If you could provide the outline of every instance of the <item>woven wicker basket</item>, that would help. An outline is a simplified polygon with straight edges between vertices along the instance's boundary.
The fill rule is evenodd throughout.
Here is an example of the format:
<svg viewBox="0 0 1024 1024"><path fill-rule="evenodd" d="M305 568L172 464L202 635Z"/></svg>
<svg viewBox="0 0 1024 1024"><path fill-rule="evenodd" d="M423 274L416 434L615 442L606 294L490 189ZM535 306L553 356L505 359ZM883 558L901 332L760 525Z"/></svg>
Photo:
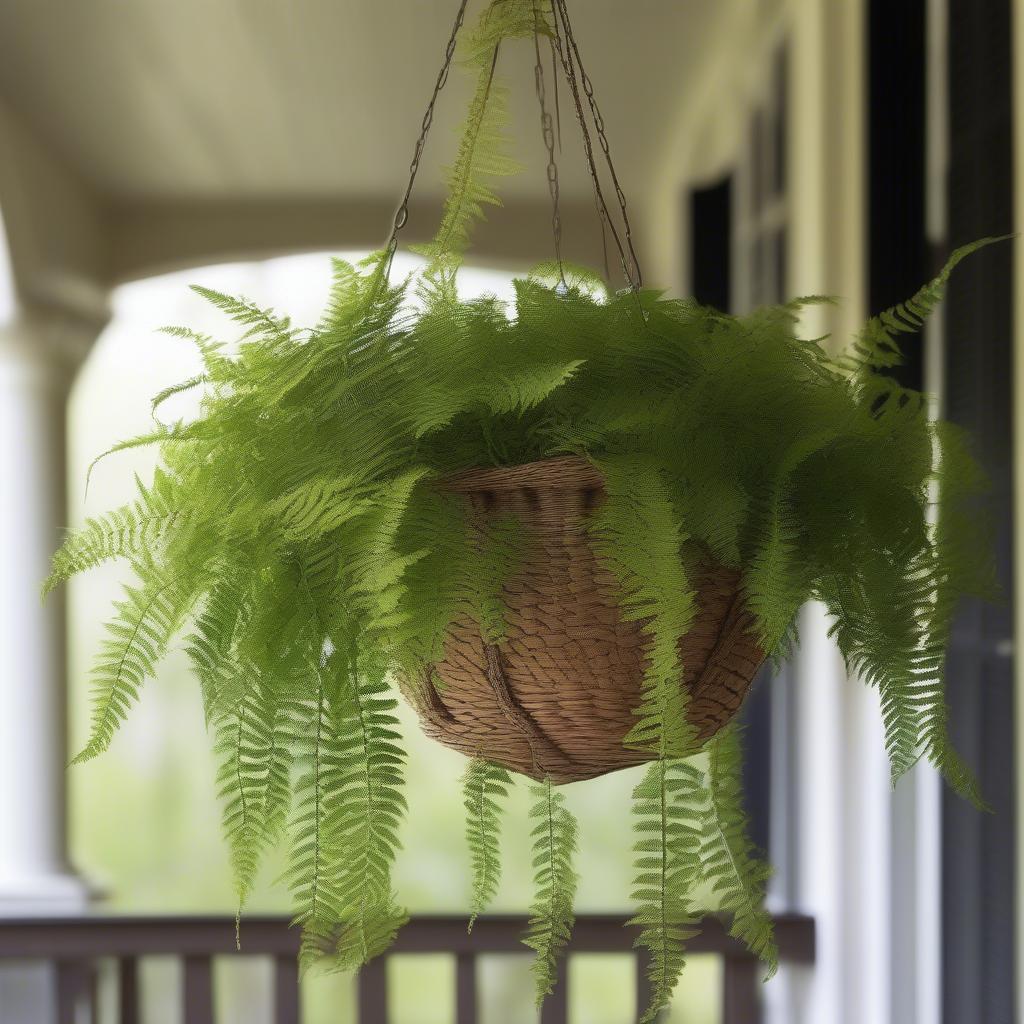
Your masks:
<svg viewBox="0 0 1024 1024"><path fill-rule="evenodd" d="M447 489L465 495L480 517L515 513L527 531L527 547L516 574L505 584L507 638L499 647L485 642L477 625L466 617L449 627L444 660L432 667L437 687L427 679L407 680L404 688L419 713L426 734L467 755L483 757L534 778L563 783L587 779L652 759L650 754L625 748L621 741L635 720L645 659L645 640L638 623L621 620L615 603L616 580L597 560L584 529L584 516L604 499L603 478L593 466L577 457L560 457L517 467L474 470L449 479ZM689 717L702 739L710 737L735 716L764 657L752 633L752 618L741 599L737 572L707 565L696 582L698 611L692 630L679 642L689 699Z"/></svg>

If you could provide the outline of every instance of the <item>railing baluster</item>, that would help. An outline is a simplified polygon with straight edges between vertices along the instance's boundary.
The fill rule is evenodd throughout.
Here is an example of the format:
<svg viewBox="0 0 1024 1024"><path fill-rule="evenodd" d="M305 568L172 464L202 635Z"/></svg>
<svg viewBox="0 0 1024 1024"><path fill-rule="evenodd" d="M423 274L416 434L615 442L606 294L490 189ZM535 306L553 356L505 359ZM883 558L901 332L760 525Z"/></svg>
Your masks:
<svg viewBox="0 0 1024 1024"><path fill-rule="evenodd" d="M70 961L58 961L55 966L57 1024L75 1024L76 1008L81 985L81 976L80 967L77 963Z"/></svg>
<svg viewBox="0 0 1024 1024"><path fill-rule="evenodd" d="M645 951L641 951L635 956L636 976L636 1004L635 1017L639 1020L647 1009L650 1003L653 993L653 989L648 974L648 969L650 962L650 955ZM664 1013L659 1013L656 1021L661 1022L664 1018Z"/></svg>
<svg viewBox="0 0 1024 1024"><path fill-rule="evenodd" d="M275 1011L273 1019L276 1024L299 1024L300 1010L300 994L297 962L294 956L276 956L274 960L274 1001Z"/></svg>
<svg viewBox="0 0 1024 1024"><path fill-rule="evenodd" d="M357 1019L360 1024L388 1024L388 1003L386 957L378 956L362 967L358 976L358 1000Z"/></svg>
<svg viewBox="0 0 1024 1024"><path fill-rule="evenodd" d="M213 994L210 956L184 956L183 1002L184 1020L189 1024L213 1024Z"/></svg>
<svg viewBox="0 0 1024 1024"><path fill-rule="evenodd" d="M567 956L563 955L558 959L556 981L553 993L546 998L541 1011L540 1024L568 1024L568 981Z"/></svg>
<svg viewBox="0 0 1024 1024"><path fill-rule="evenodd" d="M118 1016L119 1024L138 1024L139 1014L137 964L135 957L120 957L117 963L118 975Z"/></svg>
<svg viewBox="0 0 1024 1024"><path fill-rule="evenodd" d="M723 1003L722 1024L758 1024L762 1019L758 977L759 963L750 956L742 957L725 956L723 967Z"/></svg>
<svg viewBox="0 0 1024 1024"><path fill-rule="evenodd" d="M459 953L456 958L456 1024L477 1024L478 1017L476 979L476 959L474 953Z"/></svg>

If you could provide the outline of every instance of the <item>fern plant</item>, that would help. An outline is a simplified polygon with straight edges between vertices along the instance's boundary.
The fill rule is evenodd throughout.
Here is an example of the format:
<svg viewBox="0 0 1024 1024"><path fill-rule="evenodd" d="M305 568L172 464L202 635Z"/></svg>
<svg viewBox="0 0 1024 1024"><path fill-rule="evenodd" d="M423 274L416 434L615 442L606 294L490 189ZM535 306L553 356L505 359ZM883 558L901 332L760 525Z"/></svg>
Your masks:
<svg viewBox="0 0 1024 1024"><path fill-rule="evenodd" d="M634 796L638 943L647 951L653 999L647 1022L671 999L696 917L695 890L710 884L737 937L772 966L776 960L769 921L761 907L766 871L747 838L739 781L739 734L732 728L702 746L688 724L678 643L694 617L693 560L704 555L739 573L763 651L781 651L793 642L795 611L808 599L824 601L849 670L880 690L894 779L927 757L960 792L977 799L974 782L948 742L942 655L960 596L992 594L992 571L978 516L984 481L961 431L930 418L923 398L886 375L899 360L898 336L919 326L940 300L952 266L988 239L956 252L943 272L906 304L873 319L839 357L799 333L804 300L736 317L646 288L614 293L589 271L547 265L516 281L514 302L458 300L454 278L473 223L496 198L490 182L514 168L502 149L503 91L495 79L496 52L506 39L556 33L535 0L500 0L488 8L466 54L477 84L441 225L418 280L389 281L391 246L355 266L336 259L333 287L321 322L307 331L241 297L196 289L239 327L235 350L180 326L168 330L197 344L204 372L155 396L154 409L181 390L201 390L201 413L117 446L158 445L161 466L132 503L86 522L58 551L45 589L110 559L127 559L135 579L117 606L94 671L92 732L77 761L102 753L176 637L191 659L220 759L219 785L240 907L247 897L262 853L284 836L292 843L288 880L303 933L302 960L356 968L386 948L406 917L390 880L404 813L404 748L396 725L394 679L417 678L441 657L447 627L460 615L475 618L490 643L504 640L502 585L515 566L519 527L509 520L481 538L458 500L437 482L471 467L516 465L572 452L593 462L607 480L607 498L588 522L595 549L619 583L621 613L642 625L649 653L636 722L624 740L653 759ZM537 995L550 991L571 926L576 828L563 796L549 781L535 789L533 851L537 889L526 943L536 950ZM470 924L494 896L499 878L498 824L511 776L478 758L466 768L464 796L473 872Z"/></svg>

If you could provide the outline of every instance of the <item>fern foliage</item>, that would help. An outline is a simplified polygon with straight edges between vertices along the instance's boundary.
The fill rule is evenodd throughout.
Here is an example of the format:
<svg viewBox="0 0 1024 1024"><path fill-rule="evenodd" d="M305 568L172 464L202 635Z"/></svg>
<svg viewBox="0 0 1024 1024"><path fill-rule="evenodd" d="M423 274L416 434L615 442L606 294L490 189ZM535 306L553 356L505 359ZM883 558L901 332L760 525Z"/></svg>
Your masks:
<svg viewBox="0 0 1024 1024"><path fill-rule="evenodd" d="M405 756L395 717L394 679L428 680L453 620L472 616L489 643L505 640L503 584L515 570L522 536L514 520L481 533L440 480L473 467L517 465L575 452L603 471L608 496L587 521L594 548L618 584L620 611L644 631L649 652L635 724L623 741L653 761L635 793L637 924L655 996L647 1021L668 1001L683 964L698 885L711 885L736 934L771 965L775 952L761 903L766 873L747 840L740 797L738 735L732 730L701 746L688 722L679 643L698 607L695 581L709 562L735 570L765 654L788 650L797 608L811 598L825 602L847 667L880 691L894 779L926 757L964 794L979 799L970 772L949 744L943 683L944 651L959 599L994 591L983 517L984 478L961 431L930 418L924 398L888 378L902 336L935 309L956 262L988 241L955 252L948 266L910 301L870 321L847 353L835 357L799 329L805 299L736 317L652 290L615 293L590 271L546 265L516 280L513 301L458 299L454 276L474 224L497 199L493 184L511 169L495 56L507 41L552 31L534 0L495 0L463 54L476 86L440 226L419 279L392 282L388 249L355 266L337 259L326 311L308 330L246 299L196 289L233 323L234 345L176 326L167 331L199 349L203 372L156 395L155 408L181 389L198 389L201 409L193 421L162 425L111 450L155 445L161 466L130 501L66 537L45 588L111 559L124 559L134 576L116 607L95 667L92 731L79 760L102 752L177 636L191 661L220 759L219 786L240 904L245 902L265 849L285 837L292 847L287 875L303 936L302 961L355 968L387 947L405 917L390 876L400 846ZM560 794L549 783L534 789L533 842L537 892L526 942L534 949L538 995L550 991L573 918L575 823ZM498 820L509 777L502 767L472 761L464 779L474 916L484 910L498 883Z"/></svg>
<svg viewBox="0 0 1024 1024"><path fill-rule="evenodd" d="M636 871L632 898L638 906L630 924L641 929L635 945L646 950L648 979L651 986L651 1002L642 1019L642 1024L651 1024L668 1004L685 964L685 943L695 932L696 918L693 893L700 880L701 849L703 820L701 810L702 781L700 771L684 759L659 759L653 762L633 794L634 827L638 836L634 846Z"/></svg>
<svg viewBox="0 0 1024 1024"><path fill-rule="evenodd" d="M466 815L466 839L471 858L472 872L471 914L467 929L471 931L477 917L487 909L497 892L501 869L499 843L501 803L507 796L512 780L507 770L478 758L469 760L463 778L464 804Z"/></svg>
<svg viewBox="0 0 1024 1024"><path fill-rule="evenodd" d="M748 836L747 821L742 802L742 761L738 727L732 724L715 737L709 745L701 846L701 872L718 898L719 907L732 915L731 933L767 964L769 977L775 973L779 961L771 919L763 908L764 888L771 871L759 857Z"/></svg>
<svg viewBox="0 0 1024 1024"><path fill-rule="evenodd" d="M565 804L564 794L555 790L548 779L544 784L530 787L534 802L531 808L534 880L535 892L530 911L529 927L522 941L536 951L532 966L535 982L536 1002L539 1007L546 996L553 991L556 981L559 955L570 938L574 917L573 908L577 879L572 865L577 843L577 822Z"/></svg>

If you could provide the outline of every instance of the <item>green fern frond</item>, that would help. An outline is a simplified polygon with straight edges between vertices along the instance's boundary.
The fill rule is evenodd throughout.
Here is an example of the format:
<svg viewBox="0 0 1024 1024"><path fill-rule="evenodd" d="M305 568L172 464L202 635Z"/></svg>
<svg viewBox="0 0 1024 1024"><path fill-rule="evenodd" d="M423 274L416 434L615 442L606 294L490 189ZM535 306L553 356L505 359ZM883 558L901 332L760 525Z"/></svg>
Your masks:
<svg viewBox="0 0 1024 1024"><path fill-rule="evenodd" d="M851 369L860 370L865 368L884 369L899 365L902 361L902 354L897 337L902 334L917 333L942 300L951 273L960 262L975 252L989 245L1013 237L1008 235L983 238L959 248L952 253L938 275L925 285L910 299L871 318L864 326L851 347L851 351L843 362Z"/></svg>
<svg viewBox="0 0 1024 1024"><path fill-rule="evenodd" d="M191 285L193 291L225 313L235 322L249 329L242 335L243 339L259 336L279 342L288 342L294 339L297 332L291 327L290 318L278 316L243 297L234 297L200 285Z"/></svg>
<svg viewBox="0 0 1024 1024"><path fill-rule="evenodd" d="M239 639L251 614L252 580L235 562L220 566L199 610L193 617L193 631L185 638L185 650L200 684L206 724L210 725L234 710L242 699L248 675L239 664Z"/></svg>
<svg viewBox="0 0 1024 1024"><path fill-rule="evenodd" d="M471 910L467 931L471 931L478 916L486 910L496 894L501 872L499 841L500 819L502 811L501 801L507 797L512 781L506 769L474 757L468 763L463 776L463 797L466 814L466 838L470 853L472 867Z"/></svg>
<svg viewBox="0 0 1024 1024"><path fill-rule="evenodd" d="M248 692L234 712L220 719L215 751L221 759L216 782L223 807L223 827L229 846L240 912L247 900L262 854L280 838L286 824L291 798L290 770L292 757L291 728L287 708L269 686L251 682Z"/></svg>
<svg viewBox="0 0 1024 1024"><path fill-rule="evenodd" d="M339 890L339 863L343 855L338 843L336 787L345 774L338 764L344 763L341 738L335 735L321 680L314 696L302 709L307 713L298 722L296 763L299 771L294 790L294 812L288 828L293 840L286 876L292 896L294 911L293 923L301 925L300 963L305 970L333 950L331 939L343 918L343 897Z"/></svg>
<svg viewBox="0 0 1024 1024"><path fill-rule="evenodd" d="M501 44L505 39L532 37L536 23L534 12L520 0L491 4L467 45L466 64L477 72L476 88L469 105L456 159L448 174L448 187L441 222L432 241L416 250L428 258L430 265L423 278L420 295L446 301L454 299L454 272L468 246L472 226L483 218L486 205L500 205L500 199L486 181L516 173L519 167L506 153L507 90L495 81L494 72Z"/></svg>
<svg viewBox="0 0 1024 1024"><path fill-rule="evenodd" d="M221 354L224 348L224 343L216 341L210 336L183 326L170 325L159 328L158 333L190 341L195 345L201 355L206 372L212 377L219 377L219 372L228 366L229 361Z"/></svg>
<svg viewBox="0 0 1024 1024"><path fill-rule="evenodd" d="M557 977L557 960L570 937L574 920L573 907L577 882L573 862L577 841L577 823L565 805L565 799L548 780L543 784L531 786L534 802L529 815L535 823L531 833L533 843L534 899L531 905L529 925L522 942L536 951L532 967L535 980L536 1002L538 1007L554 989Z"/></svg>
<svg viewBox="0 0 1024 1024"><path fill-rule="evenodd" d="M205 373L189 378L175 385L170 386L158 392L151 401L151 414L156 420L156 413L159 407L170 398L194 389L209 381L209 375Z"/></svg>
<svg viewBox="0 0 1024 1024"><path fill-rule="evenodd" d="M341 718L335 712L335 729L344 740L343 758L350 766L342 791L334 795L338 803L336 826L345 855L338 882L343 901L345 930L336 939L334 956L342 967L358 967L385 949L407 916L395 903L391 882L391 866L400 844L398 830L407 806L402 792L405 755L393 710L397 706L384 684L361 681L354 686L353 699L344 703Z"/></svg>
<svg viewBox="0 0 1024 1024"><path fill-rule="evenodd" d="M113 559L126 558L153 552L173 526L180 511L180 498L174 480L158 466L149 488L137 479L138 500L107 514L86 520L84 526L68 536L53 558L52 571L42 586L44 597L56 586L73 576Z"/></svg>
<svg viewBox="0 0 1024 1024"><path fill-rule="evenodd" d="M707 779L707 804L704 815L701 854L703 876L719 899L720 908L732 914L730 934L744 942L748 949L768 965L768 978L775 974L778 964L778 954L771 917L763 908L765 886L771 871L756 855L748 834L748 824L743 805L742 780L742 760L738 727L732 726L719 733L709 744L709 763Z"/></svg>
<svg viewBox="0 0 1024 1024"><path fill-rule="evenodd" d="M307 769L297 788L298 815L292 821L291 832L300 837L293 850L289 876L297 910L296 921L303 925L302 962L307 967L324 957L337 968L355 969L385 949L407 916L395 902L389 872L399 845L398 830L406 806L402 792L404 755L393 711L396 705L384 684L354 677L339 652L326 659L336 674L329 694L320 683L308 747L302 757Z"/></svg>
<svg viewBox="0 0 1024 1024"><path fill-rule="evenodd" d="M147 569L144 574L146 581L141 587L124 586L125 600L115 603L117 616L107 624L107 636L91 673L93 706L89 740L71 763L81 763L106 750L131 706L137 700L142 684L155 674L156 667L189 610L192 596L183 590L174 578Z"/></svg>
<svg viewBox="0 0 1024 1024"><path fill-rule="evenodd" d="M624 739L624 744L654 752L660 757L676 757L693 751L694 733L685 716L685 689L680 684L683 669L678 650L679 639L688 631L696 610L694 591L687 578L684 554L686 539L668 490L656 467L635 461L605 459L600 464L607 482L608 499L595 515L591 530L597 552L617 576L621 591L619 603L624 618L641 622L649 641L640 708L636 709L637 721Z"/></svg>
<svg viewBox="0 0 1024 1024"><path fill-rule="evenodd" d="M85 490L87 495L93 472L99 462L113 454L132 449L157 445L165 445L175 441L187 440L191 435L190 428L177 425L160 425L155 431L119 442L98 455L92 460L87 468L85 483Z"/></svg>
<svg viewBox="0 0 1024 1024"><path fill-rule="evenodd" d="M653 762L633 793L634 828L637 834L633 899L638 906L629 924L641 929L635 945L647 951L647 975L651 985L651 1002L641 1018L641 1024L653 1024L661 1010L667 1007L685 964L685 942L696 933L696 921L691 896L700 877L700 848L702 833L702 789L700 772L686 760L660 760Z"/></svg>

